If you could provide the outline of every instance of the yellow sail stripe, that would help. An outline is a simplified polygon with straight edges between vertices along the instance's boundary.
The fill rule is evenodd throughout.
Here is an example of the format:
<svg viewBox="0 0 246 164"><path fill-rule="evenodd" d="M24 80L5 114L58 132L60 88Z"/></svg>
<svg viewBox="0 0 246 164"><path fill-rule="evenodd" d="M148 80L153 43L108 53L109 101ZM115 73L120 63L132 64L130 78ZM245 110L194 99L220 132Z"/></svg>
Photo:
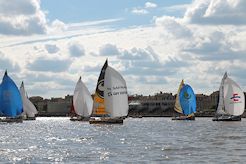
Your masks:
<svg viewBox="0 0 246 164"><path fill-rule="evenodd" d="M100 115L102 115L107 114L105 110L104 101L104 99L98 96L97 92L94 97L93 112L93 114Z"/></svg>
<svg viewBox="0 0 246 164"><path fill-rule="evenodd" d="M194 113L190 114L186 117L193 117L194 115Z"/></svg>
<svg viewBox="0 0 246 164"><path fill-rule="evenodd" d="M184 84L184 81L182 80L179 86L176 97L175 105L174 110L177 112L182 114L183 113L182 110L179 99L179 95L180 91Z"/></svg>

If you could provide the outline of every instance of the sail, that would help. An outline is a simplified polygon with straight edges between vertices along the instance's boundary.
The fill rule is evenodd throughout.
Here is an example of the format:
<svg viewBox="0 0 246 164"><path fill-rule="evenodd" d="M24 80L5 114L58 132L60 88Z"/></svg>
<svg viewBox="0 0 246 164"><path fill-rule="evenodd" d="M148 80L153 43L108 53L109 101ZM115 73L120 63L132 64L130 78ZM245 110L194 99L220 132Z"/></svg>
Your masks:
<svg viewBox="0 0 246 164"><path fill-rule="evenodd" d="M21 99L22 97L23 109L23 114L26 115L28 116L26 117L35 117L35 113L36 114L38 113L36 108L33 104L28 98L26 94L25 88L24 87L24 83L22 82L20 89Z"/></svg>
<svg viewBox="0 0 246 164"><path fill-rule="evenodd" d="M182 110L179 99L179 95L180 91L184 84L184 81L182 80L179 86L176 97L175 103L174 110L179 113L183 113Z"/></svg>
<svg viewBox="0 0 246 164"><path fill-rule="evenodd" d="M126 83L124 79L116 70L109 66L108 66L106 70L105 77L104 86L105 84L105 90L104 94L105 100L105 110L109 113L111 117L120 117L127 116L128 112L128 108L129 108L128 104L128 100L127 89Z"/></svg>
<svg viewBox="0 0 246 164"><path fill-rule="evenodd" d="M224 82L227 77L227 72L226 72L223 77L221 83L219 90L219 102L217 108L217 112L216 110L217 115L221 115L226 114L224 106Z"/></svg>
<svg viewBox="0 0 246 164"><path fill-rule="evenodd" d="M188 115L189 115L196 112L196 97L192 89L189 85L185 84L182 88L179 95L180 103L182 108L183 114Z"/></svg>
<svg viewBox="0 0 246 164"><path fill-rule="evenodd" d="M82 81L80 77L76 85L73 97L73 103L74 109L77 115L79 115L85 117L89 117L91 115L92 111L93 101L90 93L88 89Z"/></svg>
<svg viewBox="0 0 246 164"><path fill-rule="evenodd" d="M7 75L7 71L6 71L2 81L0 95L0 110L3 115L9 117L15 117L19 115L23 112L23 106L20 93L16 85L12 79Z"/></svg>
<svg viewBox="0 0 246 164"><path fill-rule="evenodd" d="M93 114L98 115L103 115L107 114L105 110L104 103L104 81L106 68L108 67L108 63L107 60L106 60L103 67L102 67L100 75L98 79L97 85L94 97L93 106Z"/></svg>
<svg viewBox="0 0 246 164"><path fill-rule="evenodd" d="M231 114L229 115L239 116L243 114L245 107L245 97L243 92L240 87L239 87L237 83L236 83L231 79L227 77L225 80L224 85L224 99L225 109L226 113Z"/></svg>

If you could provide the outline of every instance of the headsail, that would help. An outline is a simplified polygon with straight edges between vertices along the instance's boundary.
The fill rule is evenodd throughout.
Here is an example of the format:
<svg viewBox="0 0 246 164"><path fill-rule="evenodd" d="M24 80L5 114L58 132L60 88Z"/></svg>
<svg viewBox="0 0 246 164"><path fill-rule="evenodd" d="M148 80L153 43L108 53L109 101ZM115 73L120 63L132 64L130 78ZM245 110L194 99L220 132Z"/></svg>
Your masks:
<svg viewBox="0 0 246 164"><path fill-rule="evenodd" d="M2 81L0 95L0 111L6 116L11 117L15 117L19 115L23 112L23 106L20 93L16 85L12 79L7 75L7 71L6 71Z"/></svg>
<svg viewBox="0 0 246 164"><path fill-rule="evenodd" d="M33 104L27 97L26 92L24 87L24 83L23 82L21 83L20 92L23 104L23 110L24 110L23 114L27 115L29 117L35 117L35 113L36 114L38 113L36 108Z"/></svg>
<svg viewBox="0 0 246 164"><path fill-rule="evenodd" d="M182 110L180 103L179 98L180 91L184 84L184 83L183 79L180 84L177 92L176 99L175 103L174 110L179 113L183 113Z"/></svg>
<svg viewBox="0 0 246 164"><path fill-rule="evenodd" d="M93 106L93 114L98 115L103 115L107 114L105 110L104 101L104 91L105 89L104 85L105 73L106 69L108 66L108 61L106 60L103 67L102 67L100 75L98 79L96 90L94 97Z"/></svg>
<svg viewBox="0 0 246 164"><path fill-rule="evenodd" d="M192 89L189 85L185 84L182 88L180 92L179 99L180 97L180 103L182 108L183 114L188 115L189 115L196 112L196 97Z"/></svg>
<svg viewBox="0 0 246 164"><path fill-rule="evenodd" d="M227 113L231 115L238 116L242 115L245 109L245 98L244 93L241 89L238 84L231 79L227 77L225 80L224 85L224 102L226 114Z"/></svg>
<svg viewBox="0 0 246 164"><path fill-rule="evenodd" d="M88 117L90 116L92 112L92 108L93 102L91 95L88 89L82 81L80 77L76 85L73 97L73 103L74 109L76 113L77 114L81 116Z"/></svg>
<svg viewBox="0 0 246 164"><path fill-rule="evenodd" d="M224 99L224 84L225 80L227 77L227 72L225 72L224 76L223 76L219 90L219 102L217 108L217 112L216 110L217 115L221 115L226 114L225 110Z"/></svg>
<svg viewBox="0 0 246 164"><path fill-rule="evenodd" d="M104 95L105 101L105 111L109 113L111 117L120 117L127 116L128 112L128 101L127 88L126 83L124 79L116 70L109 66L106 68L104 85L105 87Z"/></svg>

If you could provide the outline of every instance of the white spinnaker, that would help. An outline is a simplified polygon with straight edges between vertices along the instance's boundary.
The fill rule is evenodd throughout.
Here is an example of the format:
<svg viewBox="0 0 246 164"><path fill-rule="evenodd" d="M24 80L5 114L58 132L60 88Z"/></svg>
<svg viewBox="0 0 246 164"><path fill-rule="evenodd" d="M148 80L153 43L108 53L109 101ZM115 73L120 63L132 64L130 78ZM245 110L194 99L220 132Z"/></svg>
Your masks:
<svg viewBox="0 0 246 164"><path fill-rule="evenodd" d="M224 97L224 84L225 80L227 77L227 73L225 73L222 79L221 84L219 90L219 101L216 113L219 115L223 115L227 113L225 112Z"/></svg>
<svg viewBox="0 0 246 164"><path fill-rule="evenodd" d="M38 113L36 108L33 104L27 97L26 92L24 87L24 83L22 82L20 89L20 93L22 98L23 106L23 114L26 115L28 116L26 117L35 117L35 113L36 114Z"/></svg>
<svg viewBox="0 0 246 164"><path fill-rule="evenodd" d="M74 109L76 113L77 114L84 117L88 117L90 116L92 112L93 102L91 95L88 89L82 81L80 77L77 83L74 91L73 100Z"/></svg>
<svg viewBox="0 0 246 164"><path fill-rule="evenodd" d="M129 108L128 104L128 100L127 89L126 83L124 79L116 70L109 66L108 66L105 73L105 78L104 83L105 89L104 93L105 107L106 112L108 112L109 113L111 117L120 117L127 116L128 112L128 108Z"/></svg>
<svg viewBox="0 0 246 164"><path fill-rule="evenodd" d="M242 115L245 109L245 97L243 92L239 86L239 85L235 83L232 79L228 78L226 78L224 84L224 96L225 110L227 114L238 116Z"/></svg>

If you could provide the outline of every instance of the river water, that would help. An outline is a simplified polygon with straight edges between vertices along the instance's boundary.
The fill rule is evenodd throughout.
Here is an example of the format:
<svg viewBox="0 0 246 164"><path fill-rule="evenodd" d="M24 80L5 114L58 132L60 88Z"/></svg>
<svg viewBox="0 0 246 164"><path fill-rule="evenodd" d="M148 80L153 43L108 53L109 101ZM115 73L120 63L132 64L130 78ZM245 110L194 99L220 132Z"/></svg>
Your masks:
<svg viewBox="0 0 246 164"><path fill-rule="evenodd" d="M191 163L246 163L246 118L239 122L214 122L209 118L196 118L196 121L171 121L170 118L127 118L122 125L91 125L87 122L73 122L66 118L53 117L47 118L39 118L35 121L26 121L23 123L18 123L8 124L4 123L0 124L0 162L3 163L103 163Z"/></svg>

